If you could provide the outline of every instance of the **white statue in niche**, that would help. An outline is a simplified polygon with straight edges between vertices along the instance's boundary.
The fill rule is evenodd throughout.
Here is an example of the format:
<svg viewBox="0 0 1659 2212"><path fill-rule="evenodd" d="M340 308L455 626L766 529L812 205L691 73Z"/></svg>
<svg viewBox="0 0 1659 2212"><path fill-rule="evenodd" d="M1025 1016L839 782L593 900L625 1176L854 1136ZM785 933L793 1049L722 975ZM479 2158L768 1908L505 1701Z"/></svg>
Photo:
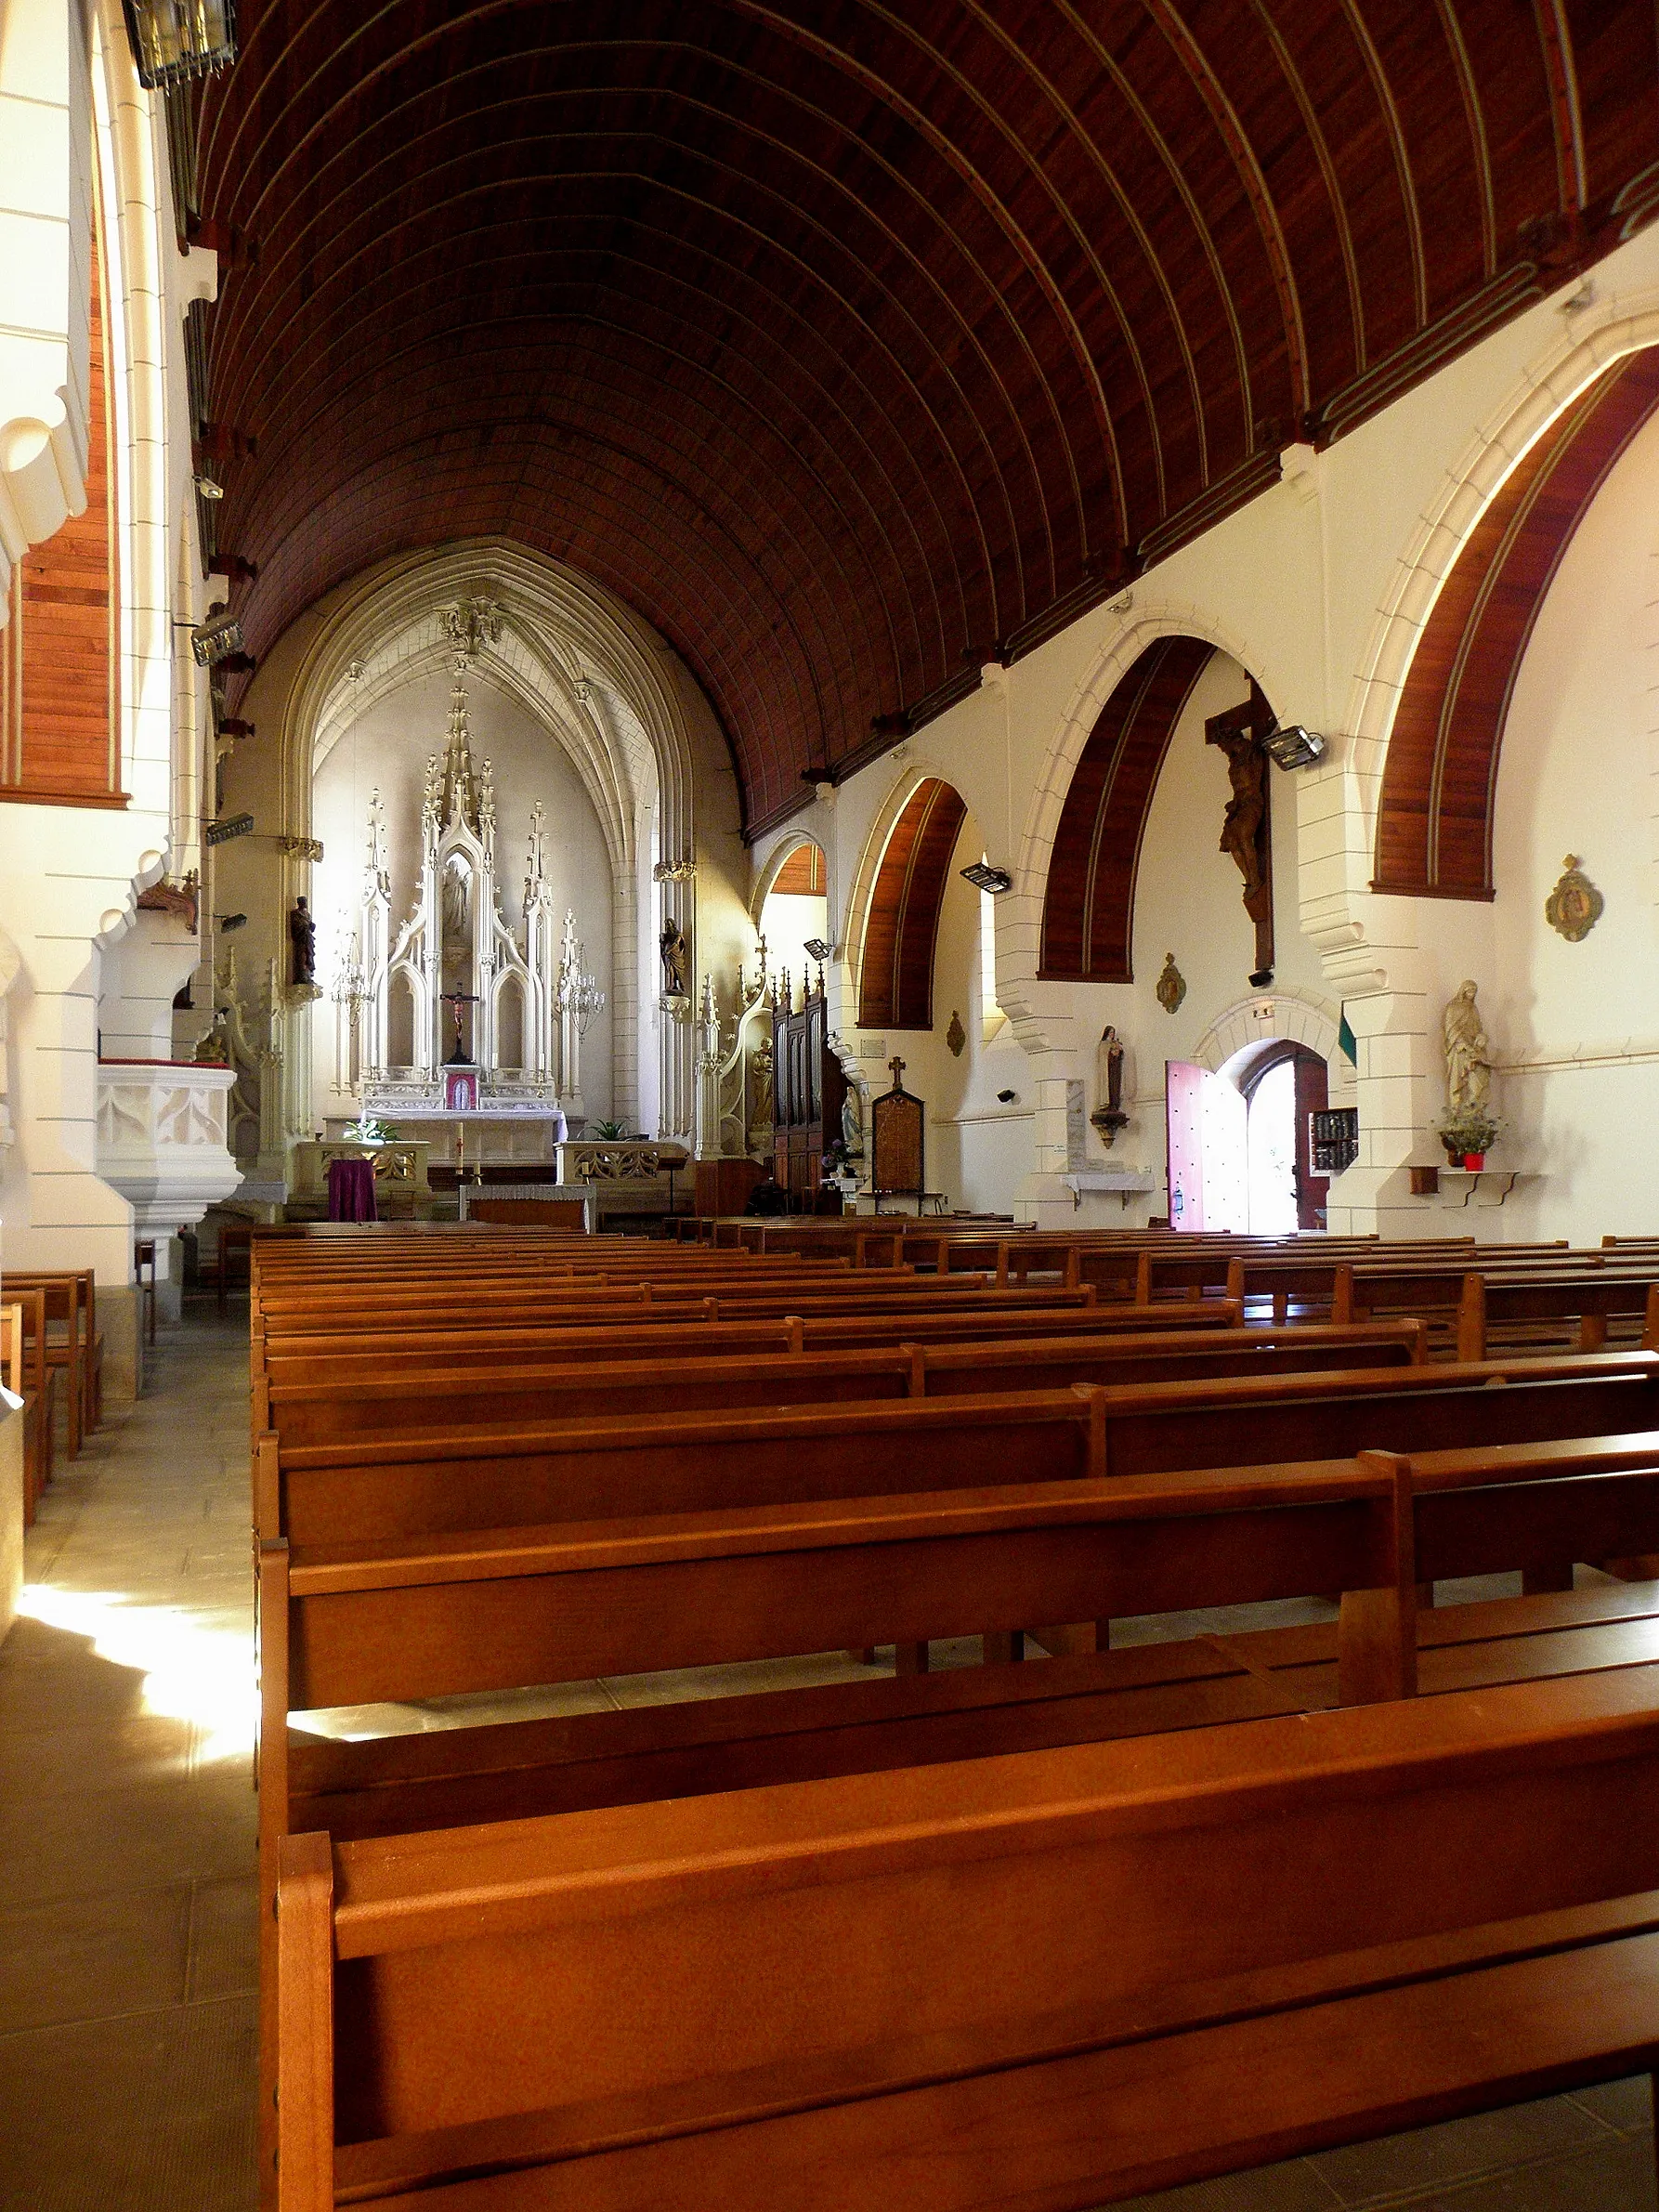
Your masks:
<svg viewBox="0 0 1659 2212"><path fill-rule="evenodd" d="M1492 1069L1488 1041L1476 1002L1477 984L1467 979L1446 1006L1443 1027L1448 1105L1454 1114L1463 1110L1485 1110L1491 1087Z"/></svg>
<svg viewBox="0 0 1659 2212"><path fill-rule="evenodd" d="M842 1136L846 1157L850 1158L862 1158L865 1148L863 1106L863 1093L857 1081L849 1080L844 1093L841 1110Z"/></svg>

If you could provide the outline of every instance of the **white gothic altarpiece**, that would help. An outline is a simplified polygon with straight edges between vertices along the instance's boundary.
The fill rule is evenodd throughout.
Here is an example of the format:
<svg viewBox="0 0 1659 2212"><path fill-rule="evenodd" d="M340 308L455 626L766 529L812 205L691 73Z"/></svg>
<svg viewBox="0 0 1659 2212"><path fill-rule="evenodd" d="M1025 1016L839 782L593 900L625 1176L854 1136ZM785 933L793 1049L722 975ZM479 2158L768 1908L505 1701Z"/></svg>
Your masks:
<svg viewBox="0 0 1659 2212"><path fill-rule="evenodd" d="M547 820L540 801L530 809L521 936L503 918L497 870L497 805L490 762L473 767L465 691L458 676L451 698L447 750L427 760L423 801L420 870L413 908L394 932L384 804L377 789L369 806L366 861L355 931L347 938L334 990L336 1090L357 1096L363 1110L396 1120L454 1119L445 1099L444 1069L461 1065L477 1069L477 1116L553 1121L583 1114L581 1041L606 1001L583 964L574 911L557 916L546 865ZM407 1035L408 1060L393 1058Z"/></svg>

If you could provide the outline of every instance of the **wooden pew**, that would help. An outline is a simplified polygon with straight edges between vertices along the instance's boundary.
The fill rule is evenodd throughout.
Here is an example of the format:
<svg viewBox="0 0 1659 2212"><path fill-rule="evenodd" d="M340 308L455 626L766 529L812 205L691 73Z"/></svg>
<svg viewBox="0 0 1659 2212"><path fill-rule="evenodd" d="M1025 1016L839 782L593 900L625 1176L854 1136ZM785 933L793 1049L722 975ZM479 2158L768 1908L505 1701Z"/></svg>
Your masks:
<svg viewBox="0 0 1659 2212"><path fill-rule="evenodd" d="M254 1471L258 1534L309 1546L542 1525L629 1513L670 1512L1046 1480L1341 1458L1376 1446L1403 1452L1659 1430L1659 1357L1614 1354L1598 1358L1457 1369L1412 1368L1038 1393L788 1407L516 1429L477 1427L292 1446L271 1434L258 1440Z"/></svg>
<svg viewBox="0 0 1659 2212"><path fill-rule="evenodd" d="M289 1709L425 1698L866 1645L1019 1630L1032 1621L1246 1604L1333 1590L1344 1592L1338 1641L1339 1690L1344 1703L1414 1692L1417 1583L1520 1570L1554 1579L1575 1562L1659 1551L1659 1433L1417 1455L1364 1452L1357 1459L881 1495L313 1546L292 1553L280 1542L261 1551L261 1636L287 1649L287 1670L269 1669L279 1731Z"/></svg>
<svg viewBox="0 0 1659 2212"><path fill-rule="evenodd" d="M255 1439L269 1427L268 1391L278 1381L341 1382L370 1373L423 1375L439 1367L452 1370L497 1369L504 1363L578 1365L603 1362L657 1363L664 1357L663 1339L631 1315L624 1324L565 1329L538 1327L359 1333L344 1341L333 1334L294 1335L252 1344L252 1431ZM1039 1329L1045 1338L1156 1331L1164 1336L1206 1334L1238 1326L1238 1307L1210 1300L1199 1307L1152 1310L1120 1306L1042 1312L1039 1320L1021 1305L984 1310L803 1317L799 1315L743 1322L700 1320L687 1325L672 1345L674 1356L738 1356L895 1346L902 1343L991 1343Z"/></svg>
<svg viewBox="0 0 1659 2212"><path fill-rule="evenodd" d="M648 1384L658 1405L677 1414L742 1407L1058 1389L1087 1381L1120 1386L1136 1382L1421 1364L1422 1326L1406 1322L1357 1328L1207 1331L1010 1339L991 1343L910 1343L858 1350L675 1358L652 1364ZM541 1365L516 1354L487 1368L408 1367L389 1374L375 1361L336 1362L351 1370L330 1381L312 1374L308 1363L284 1360L263 1395L269 1424L291 1445L461 1425L626 1418L639 1409L642 1378L638 1359Z"/></svg>
<svg viewBox="0 0 1659 2212"><path fill-rule="evenodd" d="M1094 2205L1644 2067L1659 2039L1659 1681L1643 1669L1424 1701L332 1847L323 1834L287 1839L280 1869L281 2212L312 2212L366 2196L416 2212L732 2205L831 2212L873 2199L899 2212Z"/></svg>
<svg viewBox="0 0 1659 2212"><path fill-rule="evenodd" d="M9 1302L20 1291L38 1290L45 1298L48 1335L46 1354L47 1364L63 1374L69 1456L77 1457L84 1436L96 1429L101 1417L101 1382L103 1341L97 1325L94 1272L90 1269L33 1271L7 1268L0 1276L0 1294Z"/></svg>
<svg viewBox="0 0 1659 2212"><path fill-rule="evenodd" d="M24 1400L24 1498L25 1525L33 1525L39 1499L51 1481L54 1470L57 1370L48 1364L46 1295L42 1290L15 1289L6 1294L3 1353L9 1371L18 1377L9 1386Z"/></svg>

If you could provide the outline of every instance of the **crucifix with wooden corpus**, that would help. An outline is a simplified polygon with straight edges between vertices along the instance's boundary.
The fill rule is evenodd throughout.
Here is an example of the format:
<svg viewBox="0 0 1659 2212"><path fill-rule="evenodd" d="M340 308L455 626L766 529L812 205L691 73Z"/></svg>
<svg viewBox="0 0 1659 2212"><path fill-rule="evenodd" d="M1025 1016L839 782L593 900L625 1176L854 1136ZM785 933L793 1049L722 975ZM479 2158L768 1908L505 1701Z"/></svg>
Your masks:
<svg viewBox="0 0 1659 2212"><path fill-rule="evenodd" d="M466 1051L462 1036L462 1006L477 1002L477 994L457 990L440 993L441 1001L452 1007L455 1026L454 1043L445 1065L468 1066L473 1065L473 1055Z"/></svg>
<svg viewBox="0 0 1659 2212"><path fill-rule="evenodd" d="M1243 877L1243 904L1254 925L1256 967L1248 981L1258 988L1272 983L1274 946L1269 772L1269 759L1262 741L1276 727L1274 712L1253 681L1248 700L1206 720L1206 743L1219 748L1227 758L1230 791L1218 849L1232 856Z"/></svg>

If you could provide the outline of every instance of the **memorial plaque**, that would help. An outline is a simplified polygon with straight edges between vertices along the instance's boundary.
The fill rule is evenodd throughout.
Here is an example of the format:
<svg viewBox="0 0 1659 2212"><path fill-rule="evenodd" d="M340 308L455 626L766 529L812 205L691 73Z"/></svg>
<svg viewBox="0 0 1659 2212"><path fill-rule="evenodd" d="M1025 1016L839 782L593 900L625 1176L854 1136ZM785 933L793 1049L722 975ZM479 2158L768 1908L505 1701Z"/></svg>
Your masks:
<svg viewBox="0 0 1659 2212"><path fill-rule="evenodd" d="M894 1074L894 1089L871 1102L872 1185L874 1196L914 1196L920 1200L924 1189L923 1104L902 1088L903 1061L896 1058L888 1064Z"/></svg>

